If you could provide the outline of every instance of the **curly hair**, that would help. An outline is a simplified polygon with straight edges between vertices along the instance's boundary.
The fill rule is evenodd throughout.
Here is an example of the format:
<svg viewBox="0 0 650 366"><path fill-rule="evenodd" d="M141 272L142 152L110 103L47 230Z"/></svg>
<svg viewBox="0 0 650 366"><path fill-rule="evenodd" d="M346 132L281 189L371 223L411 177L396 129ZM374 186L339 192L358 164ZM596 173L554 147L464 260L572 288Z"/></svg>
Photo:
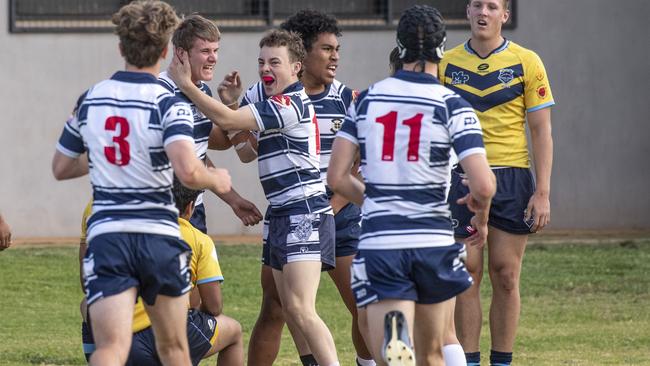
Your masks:
<svg viewBox="0 0 650 366"><path fill-rule="evenodd" d="M168 43L172 33L180 21L173 8L165 2L146 0L144 1L136 1L124 6L112 16L112 23L116 26L115 31L120 40L120 46L125 60L130 64L140 68L152 66L156 64Z"/></svg>
<svg viewBox="0 0 650 366"><path fill-rule="evenodd" d="M323 13L316 10L307 9L299 11L280 25L280 28L287 31L299 33L302 39L304 47L307 52L311 51L313 43L317 40L318 35L324 33L330 33L336 35L337 37L341 36L341 31L335 17L329 14Z"/></svg>
<svg viewBox="0 0 650 366"><path fill-rule="evenodd" d="M298 33L285 31L280 29L275 29L268 31L260 41L259 46L260 48L265 47L280 47L284 46L288 49L290 61L293 62L301 62L304 60L306 53L301 39Z"/></svg>
<svg viewBox="0 0 650 366"><path fill-rule="evenodd" d="M220 41L220 32L215 23L197 14L193 14L184 18L172 36L172 42L175 47L179 47L187 50L191 49L197 37L209 42L216 42Z"/></svg>

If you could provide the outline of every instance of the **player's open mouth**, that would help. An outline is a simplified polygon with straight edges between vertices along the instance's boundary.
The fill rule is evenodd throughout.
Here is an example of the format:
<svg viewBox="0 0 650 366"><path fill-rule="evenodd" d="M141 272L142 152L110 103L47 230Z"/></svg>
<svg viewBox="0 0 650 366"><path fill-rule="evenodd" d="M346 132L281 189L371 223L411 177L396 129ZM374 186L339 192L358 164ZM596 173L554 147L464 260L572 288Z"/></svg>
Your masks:
<svg viewBox="0 0 650 366"><path fill-rule="evenodd" d="M262 76L262 80L265 85L268 86L272 85L275 80L272 76Z"/></svg>
<svg viewBox="0 0 650 366"><path fill-rule="evenodd" d="M203 67L203 69L209 71L213 71L214 67L214 65L207 65Z"/></svg>
<svg viewBox="0 0 650 366"><path fill-rule="evenodd" d="M327 69L330 73L332 77L336 75L336 70L338 66L336 65L329 65L327 68Z"/></svg>
<svg viewBox="0 0 650 366"><path fill-rule="evenodd" d="M477 23L480 26L487 26L487 21L483 20L478 20Z"/></svg>

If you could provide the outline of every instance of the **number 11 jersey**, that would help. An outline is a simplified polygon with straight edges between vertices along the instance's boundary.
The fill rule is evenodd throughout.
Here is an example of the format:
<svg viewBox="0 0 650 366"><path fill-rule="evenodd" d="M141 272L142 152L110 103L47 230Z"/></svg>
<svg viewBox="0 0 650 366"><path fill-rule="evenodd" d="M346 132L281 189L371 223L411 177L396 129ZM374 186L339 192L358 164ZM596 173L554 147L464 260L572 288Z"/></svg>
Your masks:
<svg viewBox="0 0 650 366"><path fill-rule="evenodd" d="M173 175L171 164L164 150L165 146L175 141L186 140L193 144L193 117L189 105L161 86L155 76L145 73L119 71L109 79L96 84L80 97L73 114L67 122L57 145L57 150L73 159L84 153L88 153L90 178L93 190L93 205L92 214L88 221L88 241L98 235L110 232L126 232L160 234L179 238L178 215L171 191Z"/></svg>
<svg viewBox="0 0 650 366"><path fill-rule="evenodd" d="M360 94L349 110L342 128L337 135L359 145L361 159L361 169L365 184L362 225L359 250L420 248L452 245L455 243L449 209L446 200L450 153L452 147L460 160L475 153L485 154L480 123L471 106L457 94L439 84L436 78L429 74L399 70L394 76L378 82Z"/></svg>

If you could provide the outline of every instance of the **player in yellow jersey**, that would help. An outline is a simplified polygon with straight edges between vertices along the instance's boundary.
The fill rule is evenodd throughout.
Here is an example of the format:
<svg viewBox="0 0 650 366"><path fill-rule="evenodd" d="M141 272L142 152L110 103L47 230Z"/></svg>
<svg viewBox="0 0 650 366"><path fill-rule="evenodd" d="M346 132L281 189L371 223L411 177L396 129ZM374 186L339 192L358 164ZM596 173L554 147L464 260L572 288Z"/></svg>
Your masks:
<svg viewBox="0 0 650 366"><path fill-rule="evenodd" d="M190 268L191 283L194 288L190 297L190 309L188 313L187 336L193 365L197 365L203 359L218 353L217 365L243 365L243 345L241 325L235 320L222 314L223 303L220 285L223 279L215 247L211 238L192 226L188 221L191 216L196 198L200 192L186 188L175 179L173 189L173 195L179 212L179 224L182 237L192 249ZM134 311L133 326L133 339L127 365L137 366L146 365L161 365L156 352L151 322L144 308L142 299L138 298ZM88 327L84 325L83 334L84 351L88 359L93 349L93 341ZM82 222L81 248L85 247L85 222L91 211L91 201L86 208Z"/></svg>
<svg viewBox="0 0 650 366"><path fill-rule="evenodd" d="M488 265L493 293L490 311L491 347L490 363L494 365L510 365L520 309L519 280L523 255L529 234L542 230L550 221L550 183L553 149L550 106L555 105L542 61L533 51L526 49L503 37L500 31L510 16L508 0L470 0L466 10L472 31L470 40L447 52L440 64L439 75L441 82L470 102L479 117L483 131L488 160L497 178L497 192L493 200L489 218L488 251ZM483 264L483 247L468 247L467 267L477 284L458 297L456 312L458 334L467 357L468 365L480 365L479 340L482 320L479 293ZM456 229L456 237L470 237L472 233L469 223L470 213L454 202L466 194L466 188L461 185L462 171L455 171L449 200ZM535 165L535 180L529 169L529 155L525 130L526 122L529 128Z"/></svg>

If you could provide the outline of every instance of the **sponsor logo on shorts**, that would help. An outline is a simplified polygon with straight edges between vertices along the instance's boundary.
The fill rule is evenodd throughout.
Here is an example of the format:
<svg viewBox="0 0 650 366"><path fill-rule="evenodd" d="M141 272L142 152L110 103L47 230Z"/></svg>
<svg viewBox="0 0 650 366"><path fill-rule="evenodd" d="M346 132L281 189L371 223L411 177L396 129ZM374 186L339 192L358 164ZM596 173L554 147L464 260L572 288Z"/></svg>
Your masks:
<svg viewBox="0 0 650 366"><path fill-rule="evenodd" d="M210 318L209 320L208 318L208 325L211 331L214 331L216 325L216 321L215 320Z"/></svg>

